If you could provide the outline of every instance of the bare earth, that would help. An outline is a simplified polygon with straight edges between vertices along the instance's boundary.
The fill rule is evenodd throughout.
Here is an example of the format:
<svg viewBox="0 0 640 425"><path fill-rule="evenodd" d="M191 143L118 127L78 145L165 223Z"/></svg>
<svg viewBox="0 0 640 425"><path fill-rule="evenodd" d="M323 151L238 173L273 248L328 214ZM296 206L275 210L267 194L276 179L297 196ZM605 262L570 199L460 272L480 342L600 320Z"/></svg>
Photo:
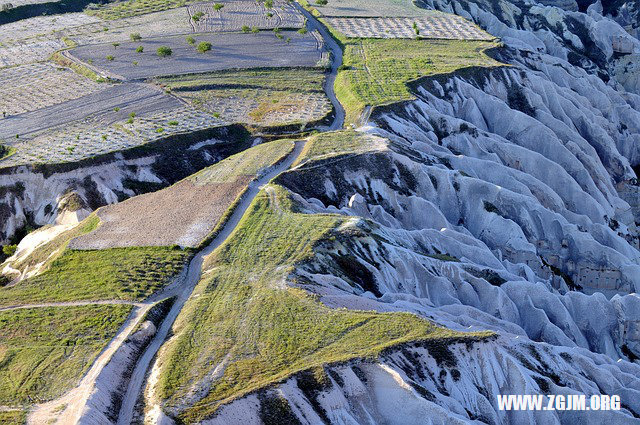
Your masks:
<svg viewBox="0 0 640 425"><path fill-rule="evenodd" d="M246 187L252 177L241 177L230 183L221 183L202 185L197 185L187 180L181 182L164 190L135 197L121 203L102 208L97 213L102 222L97 230L73 240L68 247L75 249L100 249L136 246L166 246L175 244L183 246L195 247L211 232L222 216L238 196Z"/></svg>

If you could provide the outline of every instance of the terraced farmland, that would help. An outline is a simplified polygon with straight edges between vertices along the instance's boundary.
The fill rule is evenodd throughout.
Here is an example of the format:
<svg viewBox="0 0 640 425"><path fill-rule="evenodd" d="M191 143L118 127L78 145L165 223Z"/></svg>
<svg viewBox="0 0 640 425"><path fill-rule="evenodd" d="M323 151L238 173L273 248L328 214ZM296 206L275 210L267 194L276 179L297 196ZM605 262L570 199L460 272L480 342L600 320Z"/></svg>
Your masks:
<svg viewBox="0 0 640 425"><path fill-rule="evenodd" d="M323 90L325 71L319 68L284 69L240 71L225 71L198 76L161 79L157 80L171 89L174 94L188 101L195 107L213 113L219 114L222 119L229 122L247 123L252 125L269 126L312 123L324 119L331 112L332 107Z"/></svg>
<svg viewBox="0 0 640 425"><path fill-rule="evenodd" d="M303 0L302 3L308 2L324 16L331 17L418 17L431 14L436 15L440 13L436 11L430 11L416 6L413 0L329 0L326 5L320 5L314 0Z"/></svg>
<svg viewBox="0 0 640 425"><path fill-rule="evenodd" d="M191 22L196 32L240 31L243 27L263 29L284 28L301 28L304 24L304 20L301 14L295 7L291 1L280 0L274 1L272 7L266 7L264 2L260 2L253 0L230 0L232 1L198 3L188 6L188 10L191 17L198 16L197 20L192 18ZM214 6L217 3L225 5L222 9L216 10Z"/></svg>
<svg viewBox="0 0 640 425"><path fill-rule="evenodd" d="M295 31L282 31L277 38L273 32L263 32L256 34L225 33L217 34L206 33L193 35L196 41L195 45L188 43L183 36L175 36L142 40L138 42L124 42L116 48L107 44L84 46L72 50L73 55L83 61L89 61L97 67L105 69L126 79L139 79L165 75L174 75L237 68L315 66L322 58L322 41L311 33L301 34ZM202 42L211 43L211 50L201 54L195 46ZM163 46L169 47L172 52L170 56L159 57L156 50ZM139 45L143 47L143 52L137 52Z"/></svg>
<svg viewBox="0 0 640 425"><path fill-rule="evenodd" d="M52 32L98 22L98 18L87 15L83 13L71 13L67 14L50 16L40 16L3 25L0 25L0 39L3 45L11 41L31 39L35 37L51 34Z"/></svg>
<svg viewBox="0 0 640 425"><path fill-rule="evenodd" d="M102 208L97 213L102 225L92 232L74 239L69 246L75 249L99 249L138 246L165 246L176 245L196 247L212 232L229 208L245 190L250 181L266 169L286 157L293 150L294 142L286 140L280 140L256 146L226 159L166 189L136 197L115 205Z"/></svg>
<svg viewBox="0 0 640 425"><path fill-rule="evenodd" d="M346 36L352 38L420 38L466 40L490 40L494 38L469 21L455 15L438 15L428 17L410 18L325 18L328 24Z"/></svg>

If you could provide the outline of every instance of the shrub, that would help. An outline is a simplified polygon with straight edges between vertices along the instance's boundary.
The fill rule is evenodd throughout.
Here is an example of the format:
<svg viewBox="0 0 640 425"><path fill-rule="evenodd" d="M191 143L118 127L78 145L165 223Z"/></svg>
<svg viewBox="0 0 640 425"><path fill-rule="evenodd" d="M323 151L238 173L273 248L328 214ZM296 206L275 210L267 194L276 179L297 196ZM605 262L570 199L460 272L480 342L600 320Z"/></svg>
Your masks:
<svg viewBox="0 0 640 425"><path fill-rule="evenodd" d="M260 29L257 27L255 26L251 28L251 32L254 34L256 34L260 32Z"/></svg>
<svg viewBox="0 0 640 425"><path fill-rule="evenodd" d="M190 36L189 36L184 40L188 41L186 42L192 45L195 44L196 41L194 37Z"/></svg>
<svg viewBox="0 0 640 425"><path fill-rule="evenodd" d="M308 31L306 27L305 27L298 29L298 33L303 34L303 35L308 33Z"/></svg>
<svg viewBox="0 0 640 425"><path fill-rule="evenodd" d="M139 46L136 48L136 52L139 53L143 53L144 49L144 47L143 46Z"/></svg>
<svg viewBox="0 0 640 425"><path fill-rule="evenodd" d="M197 49L200 53L204 53L210 50L211 50L212 44L209 42L203 42L205 41L198 43Z"/></svg>
<svg viewBox="0 0 640 425"><path fill-rule="evenodd" d="M264 2L264 6L269 9L272 8L273 8L273 0L265 0Z"/></svg>
<svg viewBox="0 0 640 425"><path fill-rule="evenodd" d="M169 121L168 124L168 125L173 126L177 126L179 124L178 121L172 120L173 121Z"/></svg>
<svg viewBox="0 0 640 425"><path fill-rule="evenodd" d="M118 46L120 46L120 43L116 42L113 42L112 44L114 47L114 49L117 49Z"/></svg>
<svg viewBox="0 0 640 425"><path fill-rule="evenodd" d="M316 0L316 4L319 5L323 6L328 4L328 0Z"/></svg>
<svg viewBox="0 0 640 425"><path fill-rule="evenodd" d="M205 14L202 12L201 11L194 13L192 16L192 18L194 22L198 22Z"/></svg>
<svg viewBox="0 0 640 425"><path fill-rule="evenodd" d="M140 41L142 38L140 34L141 33L131 33L130 35L130 39L133 41Z"/></svg>
<svg viewBox="0 0 640 425"><path fill-rule="evenodd" d="M106 60L111 61L115 60L114 59L114 56L111 55L107 55L106 58Z"/></svg>
<svg viewBox="0 0 640 425"><path fill-rule="evenodd" d="M9 257L13 255L16 251L17 249L17 245L6 245L2 247L2 252L5 256Z"/></svg>
<svg viewBox="0 0 640 425"><path fill-rule="evenodd" d="M224 4L220 3L215 3L213 7L215 11L220 11L224 6Z"/></svg>
<svg viewBox="0 0 640 425"><path fill-rule="evenodd" d="M167 57L172 55L172 50L170 47L166 46L162 46L157 49L157 55L161 57Z"/></svg>
<svg viewBox="0 0 640 425"><path fill-rule="evenodd" d="M245 25L242 26L242 31L243 33L247 33L251 32L251 28L249 26Z"/></svg>
<svg viewBox="0 0 640 425"><path fill-rule="evenodd" d="M120 108L118 107L114 107L114 111L117 112L121 111L120 110Z"/></svg>
<svg viewBox="0 0 640 425"><path fill-rule="evenodd" d="M155 130L156 133L160 133L164 132L164 128L160 127Z"/></svg>

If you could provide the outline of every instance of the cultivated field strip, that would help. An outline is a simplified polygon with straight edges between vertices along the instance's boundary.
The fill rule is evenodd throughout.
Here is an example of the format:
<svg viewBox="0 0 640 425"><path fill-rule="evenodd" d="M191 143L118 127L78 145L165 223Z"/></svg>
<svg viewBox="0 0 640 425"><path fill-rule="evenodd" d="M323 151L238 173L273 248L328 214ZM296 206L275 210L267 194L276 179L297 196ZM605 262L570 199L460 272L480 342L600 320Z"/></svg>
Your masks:
<svg viewBox="0 0 640 425"><path fill-rule="evenodd" d="M331 104L323 93L311 93L281 92L266 90L236 89L225 89L223 90L211 90L189 91L177 93L180 97L191 102L196 107L212 113L218 113L225 121L269 126L270 125L311 122L323 119L331 110Z"/></svg>
<svg viewBox="0 0 640 425"><path fill-rule="evenodd" d="M329 17L421 17L440 14L440 12L421 8L415 5L413 0L329 0L327 5L319 5L313 0L308 2L324 16Z"/></svg>
<svg viewBox="0 0 640 425"><path fill-rule="evenodd" d="M36 110L81 97L105 88L105 84L97 83L74 72L67 68L63 68L49 63L35 63L8 68L0 71L0 111L12 115Z"/></svg>
<svg viewBox="0 0 640 425"><path fill-rule="evenodd" d="M494 38L472 23L459 16L442 14L442 15L418 18L325 18L328 24L348 37L353 38L421 38L471 40L490 40Z"/></svg>
<svg viewBox="0 0 640 425"><path fill-rule="evenodd" d="M322 59L322 40L312 33L300 34L296 31L281 31L279 39L273 32L263 32L256 34L228 33L206 34L193 34L196 43L207 42L212 44L211 50L205 53L198 52L195 47L187 42L184 36L175 36L145 39L138 42L123 42L116 48L108 44L82 46L70 51L75 57L85 62L92 62L94 66L105 69L129 79L140 79L165 75L172 75L230 69L262 67L313 67ZM156 50L163 45L172 49L172 55L168 57L158 57ZM135 51L140 45L145 49L142 53Z"/></svg>
<svg viewBox="0 0 640 425"><path fill-rule="evenodd" d="M6 44L0 48L0 68L37 62L45 61L55 52L65 47L65 45L61 40L51 39L22 41L9 44L11 45Z"/></svg>
<svg viewBox="0 0 640 425"><path fill-rule="evenodd" d="M0 168L37 163L50 163L73 162L99 155L129 149L174 134L191 132L197 130L223 125L223 121L214 117L210 114L196 110L186 105L173 110L158 112L150 116L138 117L134 118L130 124L127 120L114 123L110 125L98 125L95 119L70 124L58 129L44 133L31 140L14 144L17 151L14 155L0 161Z"/></svg>
<svg viewBox="0 0 640 425"><path fill-rule="evenodd" d="M304 24L304 19L291 2L279 0L275 1L272 8L265 7L264 3L253 0L234 0L222 2L223 8L216 12L213 2L192 4L188 8L190 17L199 12L205 14L196 21L192 19L192 24L196 32L240 31L244 26L262 29L283 28L301 28Z"/></svg>
<svg viewBox="0 0 640 425"><path fill-rule="evenodd" d="M174 9L137 16L106 21L102 21L58 31L56 35L69 38L81 45L89 44L108 43L119 41L129 41L131 33L138 33L144 39L151 37L165 36L175 34L191 33L193 29L189 21L189 16L186 7Z"/></svg>
<svg viewBox="0 0 640 425"><path fill-rule="evenodd" d="M30 39L34 37L51 34L52 32L93 23L98 22L98 18L87 15L83 13L69 13L64 15L42 16L31 18L8 24L0 25L0 41L5 44L11 41Z"/></svg>

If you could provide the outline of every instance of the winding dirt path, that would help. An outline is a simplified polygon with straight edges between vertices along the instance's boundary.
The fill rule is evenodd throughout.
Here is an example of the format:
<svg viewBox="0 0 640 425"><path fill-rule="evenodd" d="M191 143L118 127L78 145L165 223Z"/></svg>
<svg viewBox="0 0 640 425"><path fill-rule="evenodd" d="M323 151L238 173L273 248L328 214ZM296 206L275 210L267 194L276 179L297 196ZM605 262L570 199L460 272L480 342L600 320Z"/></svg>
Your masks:
<svg viewBox="0 0 640 425"><path fill-rule="evenodd" d="M296 142L295 147L285 161L275 167L264 176L250 184L248 189L239 205L237 206L229 219L215 239L192 259L181 290L172 308L138 362L131 376L127 390L122 402L117 424L128 425L132 422L136 400L142 389L146 373L153 359L160 348L165 341L169 331L178 315L200 279L202 271L202 265L204 258L225 242L235 230L244 214L263 186L290 167L299 156L306 142L305 140Z"/></svg>

